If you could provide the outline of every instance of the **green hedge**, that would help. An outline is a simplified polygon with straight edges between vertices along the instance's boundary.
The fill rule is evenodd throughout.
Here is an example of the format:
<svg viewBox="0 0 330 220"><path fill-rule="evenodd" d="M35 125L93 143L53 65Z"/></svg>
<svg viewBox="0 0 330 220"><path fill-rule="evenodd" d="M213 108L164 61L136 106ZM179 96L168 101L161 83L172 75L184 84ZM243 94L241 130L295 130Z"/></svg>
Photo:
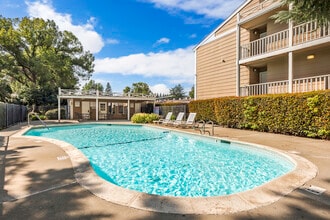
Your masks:
<svg viewBox="0 0 330 220"><path fill-rule="evenodd" d="M233 128L247 129L300 136L326 139L330 139L330 90L295 94L268 95L245 97L229 97L203 100L193 101L189 103L190 112L197 112L198 120L211 120L223 126Z"/></svg>
<svg viewBox="0 0 330 220"><path fill-rule="evenodd" d="M131 117L131 121L134 123L151 123L156 120L159 120L159 115L153 113L147 114L149 113L137 113L135 114Z"/></svg>
<svg viewBox="0 0 330 220"><path fill-rule="evenodd" d="M46 118L50 120L53 120L58 119L58 109L56 108L57 109L52 109L47 111L45 114ZM61 109L60 112L61 110L60 116L61 114L61 119L65 119L65 109Z"/></svg>

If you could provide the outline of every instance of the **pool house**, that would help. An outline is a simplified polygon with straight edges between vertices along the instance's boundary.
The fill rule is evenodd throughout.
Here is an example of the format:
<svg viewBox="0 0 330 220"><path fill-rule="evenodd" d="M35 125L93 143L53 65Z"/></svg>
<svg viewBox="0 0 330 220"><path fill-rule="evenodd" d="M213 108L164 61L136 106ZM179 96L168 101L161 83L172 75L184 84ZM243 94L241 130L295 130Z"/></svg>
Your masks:
<svg viewBox="0 0 330 220"><path fill-rule="evenodd" d="M67 100L68 107L68 111L69 119L74 120L96 120L94 121L103 120L129 120L134 113L138 113L148 111L148 106L155 106L156 97L153 95L147 95L132 93L119 93L115 92L111 93L103 92L96 90L84 91L80 90L64 89L58 88L58 121L60 121L60 108L61 100Z"/></svg>

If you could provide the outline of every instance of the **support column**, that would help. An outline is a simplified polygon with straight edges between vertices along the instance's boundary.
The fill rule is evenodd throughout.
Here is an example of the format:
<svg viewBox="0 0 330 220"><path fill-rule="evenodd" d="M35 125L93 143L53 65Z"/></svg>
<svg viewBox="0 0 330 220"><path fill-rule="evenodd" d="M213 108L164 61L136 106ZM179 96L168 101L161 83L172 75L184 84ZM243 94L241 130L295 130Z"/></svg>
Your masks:
<svg viewBox="0 0 330 220"><path fill-rule="evenodd" d="M98 121L99 115L99 101L98 103L99 92L100 91L96 90L96 121Z"/></svg>
<svg viewBox="0 0 330 220"><path fill-rule="evenodd" d="M236 21L237 19L236 24L236 96L240 96L240 66L239 62L240 58L240 27L238 23L239 23L240 18L240 14L238 13L237 12Z"/></svg>
<svg viewBox="0 0 330 220"><path fill-rule="evenodd" d="M291 50L288 54L288 92L291 93L293 92L293 55Z"/></svg>
<svg viewBox="0 0 330 220"><path fill-rule="evenodd" d="M288 26L289 32L289 42L288 47L289 45L288 62L288 92L291 93L293 92L293 54L292 50L293 42L293 23L291 19L289 21L289 28ZM292 10L293 5L291 3L289 6L289 10Z"/></svg>
<svg viewBox="0 0 330 220"><path fill-rule="evenodd" d="M129 122L130 118L130 92L128 95L128 100L127 105L128 103L127 112L127 119Z"/></svg>
<svg viewBox="0 0 330 220"><path fill-rule="evenodd" d="M196 47L194 54L194 58L195 64L194 62L195 67L194 70L195 74L194 75L194 100L197 100L197 49Z"/></svg>
<svg viewBox="0 0 330 220"><path fill-rule="evenodd" d="M58 123L60 123L61 112L60 105L60 101L61 89L59 86L58 91L58 97L57 95L58 103Z"/></svg>

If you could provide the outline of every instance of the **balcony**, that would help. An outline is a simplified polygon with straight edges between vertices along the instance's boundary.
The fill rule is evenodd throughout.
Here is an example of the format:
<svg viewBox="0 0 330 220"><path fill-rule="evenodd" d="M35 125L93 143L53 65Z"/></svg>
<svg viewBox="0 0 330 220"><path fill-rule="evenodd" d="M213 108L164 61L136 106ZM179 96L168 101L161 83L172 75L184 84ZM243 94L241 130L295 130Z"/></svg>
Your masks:
<svg viewBox="0 0 330 220"><path fill-rule="evenodd" d="M274 94L289 93L289 80L280 81L248 85L240 87L240 95L243 96L261 95L266 94ZM292 92L295 93L314 91L330 89L330 74L324 75L313 77L294 79L292 82Z"/></svg>
<svg viewBox="0 0 330 220"><path fill-rule="evenodd" d="M318 27L317 22L309 22L300 25L294 26L292 30L292 42L290 42L289 33L289 29L284 30L262 38L256 40L244 45L240 46L240 59L242 60L264 55L264 56L271 55L275 54L271 52L275 52L277 51L285 53L291 44L293 49L303 45L309 42L314 42L330 36L330 24L326 25L322 27Z"/></svg>

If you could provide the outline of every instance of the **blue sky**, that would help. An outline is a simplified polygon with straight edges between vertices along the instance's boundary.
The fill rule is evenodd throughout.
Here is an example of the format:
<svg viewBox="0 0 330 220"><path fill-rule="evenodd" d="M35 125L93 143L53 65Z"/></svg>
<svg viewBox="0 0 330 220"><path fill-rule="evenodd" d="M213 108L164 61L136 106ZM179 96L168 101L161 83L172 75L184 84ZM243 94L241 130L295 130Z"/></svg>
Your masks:
<svg viewBox="0 0 330 220"><path fill-rule="evenodd" d="M125 86L130 86L136 82L146 82L154 93L168 93L170 89L180 83L188 93L194 83L194 55L193 48L226 19L245 0L118 0L40 0L36 1L30 0L0 0L0 14L4 17L40 17L44 19L51 19L55 21L61 30L68 30L72 32L79 38L85 49L91 51L95 57L95 67L92 79L105 85L109 81L114 92L121 92Z"/></svg>

